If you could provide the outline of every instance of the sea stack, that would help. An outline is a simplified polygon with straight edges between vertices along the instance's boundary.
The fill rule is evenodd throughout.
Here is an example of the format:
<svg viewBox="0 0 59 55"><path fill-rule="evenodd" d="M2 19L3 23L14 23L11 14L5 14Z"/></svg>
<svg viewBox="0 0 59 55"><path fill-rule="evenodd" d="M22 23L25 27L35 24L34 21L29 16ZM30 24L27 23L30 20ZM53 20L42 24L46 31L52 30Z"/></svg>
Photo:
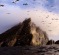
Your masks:
<svg viewBox="0 0 59 55"><path fill-rule="evenodd" d="M48 38L46 33L39 28L41 27L37 27L36 24L34 24L31 20L31 18L27 18L29 19L26 19L21 23L13 27L5 32L1 34L0 35L0 44L1 42L0 46L5 46L3 45L10 46L21 46L30 45L35 46L46 45L49 39Z"/></svg>

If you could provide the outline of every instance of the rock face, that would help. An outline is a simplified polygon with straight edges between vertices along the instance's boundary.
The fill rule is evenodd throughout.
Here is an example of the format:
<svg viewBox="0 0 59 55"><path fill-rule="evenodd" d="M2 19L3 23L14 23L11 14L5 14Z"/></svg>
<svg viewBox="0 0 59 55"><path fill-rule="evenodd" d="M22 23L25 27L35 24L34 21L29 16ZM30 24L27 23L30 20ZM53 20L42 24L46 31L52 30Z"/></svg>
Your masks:
<svg viewBox="0 0 59 55"><path fill-rule="evenodd" d="M5 32L1 34L0 35L0 46L4 47L5 46L14 46L14 45L17 39L16 33L19 29L21 27L21 23L17 24L19 25L16 25L10 29ZM12 42L13 40L14 42L14 43ZM16 39L15 40L15 38L16 38ZM10 45L11 44L13 45Z"/></svg>
<svg viewBox="0 0 59 55"><path fill-rule="evenodd" d="M37 46L40 45L38 46L42 45L46 45L47 41L48 43L48 38L45 32L43 31L33 23L32 23L30 18L23 21L23 22L18 25L17 25L9 30L8 30L5 32L1 34L0 35L0 46L19 46L22 45L20 46L29 45Z"/></svg>

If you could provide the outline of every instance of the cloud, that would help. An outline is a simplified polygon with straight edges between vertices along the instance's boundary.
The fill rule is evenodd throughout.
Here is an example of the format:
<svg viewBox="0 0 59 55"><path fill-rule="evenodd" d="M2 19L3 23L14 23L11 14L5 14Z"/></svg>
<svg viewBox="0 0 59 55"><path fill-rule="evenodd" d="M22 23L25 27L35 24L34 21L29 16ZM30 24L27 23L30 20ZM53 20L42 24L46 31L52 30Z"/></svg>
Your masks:
<svg viewBox="0 0 59 55"><path fill-rule="evenodd" d="M52 35L48 38L51 40L51 39L55 41L59 40L59 35Z"/></svg>
<svg viewBox="0 0 59 55"><path fill-rule="evenodd" d="M4 31L8 30L10 28L15 25L18 24L19 22L22 22L24 19L29 18L29 17L32 18L32 20L36 25L43 29L42 30L46 31L48 35L50 37L50 36L57 36L58 37L58 34L59 34L59 14L55 13L57 11L59 12L57 9L58 9L58 5L56 5L56 3L58 4L57 2L58 2L58 0L53 0L52 2L51 0L47 1L46 0L36 0L36 1L33 1L33 0L21 0L15 4L11 4L11 0L5 0L3 1L3 0L0 0L0 4L3 3L5 6L4 7L0 7L0 33L4 32ZM28 6L23 6L23 3L28 3L29 5ZM49 12L49 10L52 10L53 12ZM50 9L50 6L52 6L53 5L53 7ZM47 6L46 6L47 4L49 5L47 9ZM56 10L53 7L56 7L57 9ZM55 39L55 38L52 38L52 37L50 38L51 39L51 38L53 39ZM4 1L6 1L4 2ZM54 3L52 4L52 3ZM55 12L53 13L53 12ZM49 8L49 9L48 8Z"/></svg>

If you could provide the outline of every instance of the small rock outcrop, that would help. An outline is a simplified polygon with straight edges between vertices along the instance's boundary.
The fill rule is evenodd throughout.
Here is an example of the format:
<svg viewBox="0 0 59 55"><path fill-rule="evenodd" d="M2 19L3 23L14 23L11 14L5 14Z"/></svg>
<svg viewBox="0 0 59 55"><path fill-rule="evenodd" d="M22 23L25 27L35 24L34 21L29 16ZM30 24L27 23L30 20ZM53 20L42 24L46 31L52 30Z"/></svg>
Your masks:
<svg viewBox="0 0 59 55"><path fill-rule="evenodd" d="M49 40L47 43L47 45L51 45L55 44L55 41L53 40Z"/></svg>
<svg viewBox="0 0 59 55"><path fill-rule="evenodd" d="M59 44L59 40L58 39L55 43L55 44Z"/></svg>
<svg viewBox="0 0 59 55"><path fill-rule="evenodd" d="M42 45L46 45L49 39L48 40L47 34L38 27L33 23L32 24L30 17L29 19L25 19L23 22L18 25L17 25L14 27L1 34L0 35L0 46L18 46L22 45L20 46L29 45L37 46L40 45L38 46Z"/></svg>

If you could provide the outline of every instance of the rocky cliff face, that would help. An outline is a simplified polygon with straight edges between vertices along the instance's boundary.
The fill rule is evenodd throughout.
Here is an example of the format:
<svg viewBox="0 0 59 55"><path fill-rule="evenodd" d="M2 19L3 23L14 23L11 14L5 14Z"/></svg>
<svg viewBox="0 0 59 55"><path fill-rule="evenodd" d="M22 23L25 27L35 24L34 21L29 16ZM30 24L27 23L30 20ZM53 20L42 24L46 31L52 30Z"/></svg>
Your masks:
<svg viewBox="0 0 59 55"><path fill-rule="evenodd" d="M42 45L46 45L47 41L48 43L48 38L45 32L43 31L33 23L32 23L30 18L23 21L23 22L18 25L17 25L10 29L0 35L0 46L18 46L22 45L20 46L29 45L37 46L40 45L38 46Z"/></svg>

